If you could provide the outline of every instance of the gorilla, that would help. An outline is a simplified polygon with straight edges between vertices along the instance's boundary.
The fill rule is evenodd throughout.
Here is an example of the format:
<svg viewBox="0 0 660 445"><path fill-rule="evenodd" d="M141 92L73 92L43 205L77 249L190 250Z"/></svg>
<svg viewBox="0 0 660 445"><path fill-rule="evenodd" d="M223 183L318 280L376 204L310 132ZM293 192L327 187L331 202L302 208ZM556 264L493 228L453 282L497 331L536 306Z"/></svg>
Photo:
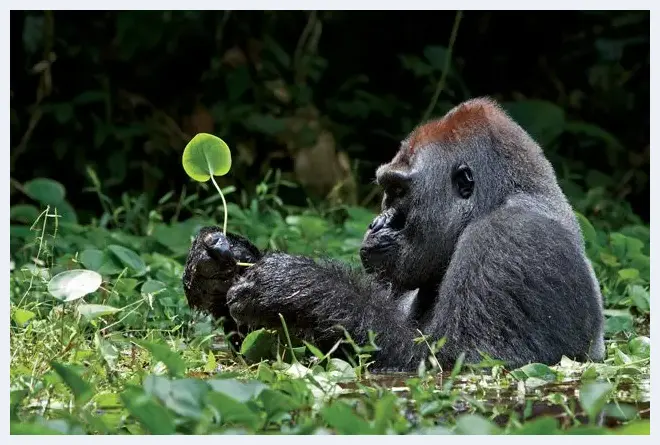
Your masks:
<svg viewBox="0 0 660 445"><path fill-rule="evenodd" d="M203 227L193 242L182 279L189 305L230 320L230 326L281 327L280 313L291 332L320 346L330 345L345 337L344 328L358 344L367 344L370 329L379 348L372 358L377 369L412 371L429 355L428 345L413 340L423 334L432 341L446 338L436 357L442 367L450 367L462 353L466 363L479 363L485 354L514 368L533 362L555 365L563 355L579 361L601 361L605 355L603 305L600 287L586 254L579 224L540 146L490 98L475 98L458 105L441 118L418 126L402 143L393 159L376 170L376 181L383 188L382 212L368 227L359 253L364 270L356 270L338 262L278 252L261 252L245 238L232 234L223 235L219 227ZM252 267L237 266L237 262L254 262Z"/></svg>

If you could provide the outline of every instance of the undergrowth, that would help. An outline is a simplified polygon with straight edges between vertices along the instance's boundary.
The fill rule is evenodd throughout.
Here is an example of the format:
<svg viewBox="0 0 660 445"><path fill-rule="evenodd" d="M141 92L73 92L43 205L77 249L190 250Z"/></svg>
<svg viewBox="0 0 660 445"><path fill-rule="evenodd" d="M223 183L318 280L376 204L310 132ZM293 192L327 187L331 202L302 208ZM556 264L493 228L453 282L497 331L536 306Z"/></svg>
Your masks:
<svg viewBox="0 0 660 445"><path fill-rule="evenodd" d="M370 354L378 344L357 345L347 336L344 346L356 352L351 360L343 360L285 335L286 319L280 332L260 330L249 335L238 352L225 343L222 322L189 310L180 284L185 259L193 234L204 225L215 224L220 207L216 196L203 200L195 193L174 202L170 193L150 209L143 198L127 196L117 205L106 198L97 182L95 188L105 212L84 227L58 215L66 194L56 181L42 180L24 185L39 206L23 205L12 207L11 247L10 405L12 434L234 434L238 433L331 434L529 434L600 433L649 434L649 228L637 222L612 227L608 220L590 222L580 215L587 248L604 292L606 311L607 359L602 363L578 363L565 358L554 367L533 363L518 369L507 369L486 356L480 365L457 363L453 370L439 370L431 360L421 363L416 374L375 375L369 372ZM327 255L357 264L357 248L374 213L362 207L290 208L278 198L278 188L288 185L269 175L252 195L224 189L237 202L229 204L229 230L243 234L260 247L318 256ZM61 301L48 292L49 281L60 272L79 269L94 270L104 278L98 290L74 301ZM578 212L593 195L573 200ZM442 343L421 338L433 353ZM181 221L185 212L195 215Z"/></svg>

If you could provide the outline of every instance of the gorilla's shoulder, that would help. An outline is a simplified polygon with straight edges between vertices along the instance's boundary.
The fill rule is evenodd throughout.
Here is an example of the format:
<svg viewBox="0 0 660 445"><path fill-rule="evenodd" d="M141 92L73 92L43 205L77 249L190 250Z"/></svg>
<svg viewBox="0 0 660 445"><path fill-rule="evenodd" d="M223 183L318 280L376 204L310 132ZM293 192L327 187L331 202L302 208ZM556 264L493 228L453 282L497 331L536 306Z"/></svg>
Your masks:
<svg viewBox="0 0 660 445"><path fill-rule="evenodd" d="M538 204L528 204L523 202L504 205L494 210L484 217L468 225L458 244L472 244L472 247L498 245L497 249L486 249L490 252L499 255L508 253L531 261L535 258L543 258L547 259L552 256L569 257L574 261L582 259L583 241L573 214L564 208L554 209ZM467 246L457 246L457 251Z"/></svg>

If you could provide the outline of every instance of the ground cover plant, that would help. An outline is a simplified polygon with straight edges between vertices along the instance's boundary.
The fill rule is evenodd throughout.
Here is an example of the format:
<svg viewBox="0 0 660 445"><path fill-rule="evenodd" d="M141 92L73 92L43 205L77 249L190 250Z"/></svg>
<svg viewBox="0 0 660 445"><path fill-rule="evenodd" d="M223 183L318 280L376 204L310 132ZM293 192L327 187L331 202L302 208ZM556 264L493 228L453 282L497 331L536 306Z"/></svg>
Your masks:
<svg viewBox="0 0 660 445"><path fill-rule="evenodd" d="M66 195L60 183L41 178L22 185L34 199L34 205L13 206L12 217L25 223L12 225L10 406L12 434L233 434L237 433L282 434L649 434L649 229L643 224L630 224L608 231L580 216L588 249L604 291L607 310L607 358L604 363L578 363L565 358L556 367L533 363L518 369L506 369L486 356L479 366L464 366L459 361L453 369L437 369L431 360L421 363L417 373L378 375L369 372L369 354L377 344L357 345L348 336L343 344L356 352L347 362L289 337L284 319L280 332L259 330L250 334L237 352L224 342L222 323L188 309L181 285L182 265L193 234L224 211L207 187L176 205L197 209L197 216L181 221L163 221L159 214L170 202L166 195L153 210L140 207L140 199L125 196L120 206L108 202L108 213L85 227L61 217L58 210ZM357 245L374 213L361 207L293 208L285 206L276 193L284 186L275 174L269 174L253 193L244 192L228 205L228 229L254 239L257 245L313 255L328 252L333 257L355 262ZM432 355L443 344L420 336ZM138 231L123 228L137 220ZM223 190L230 197L234 189Z"/></svg>

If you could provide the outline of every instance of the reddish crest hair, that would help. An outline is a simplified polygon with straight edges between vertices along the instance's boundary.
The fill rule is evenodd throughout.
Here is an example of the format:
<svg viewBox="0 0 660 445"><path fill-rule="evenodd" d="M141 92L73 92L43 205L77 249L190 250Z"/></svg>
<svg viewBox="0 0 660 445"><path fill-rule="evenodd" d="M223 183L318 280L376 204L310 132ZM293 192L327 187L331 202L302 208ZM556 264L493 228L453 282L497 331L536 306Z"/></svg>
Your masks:
<svg viewBox="0 0 660 445"><path fill-rule="evenodd" d="M431 121L416 128L408 138L409 153L411 154L417 149L432 142L454 142L467 139L475 135L483 129L492 125L493 120L499 120L506 116L497 103L487 98L477 98L466 101L449 111L444 117Z"/></svg>

